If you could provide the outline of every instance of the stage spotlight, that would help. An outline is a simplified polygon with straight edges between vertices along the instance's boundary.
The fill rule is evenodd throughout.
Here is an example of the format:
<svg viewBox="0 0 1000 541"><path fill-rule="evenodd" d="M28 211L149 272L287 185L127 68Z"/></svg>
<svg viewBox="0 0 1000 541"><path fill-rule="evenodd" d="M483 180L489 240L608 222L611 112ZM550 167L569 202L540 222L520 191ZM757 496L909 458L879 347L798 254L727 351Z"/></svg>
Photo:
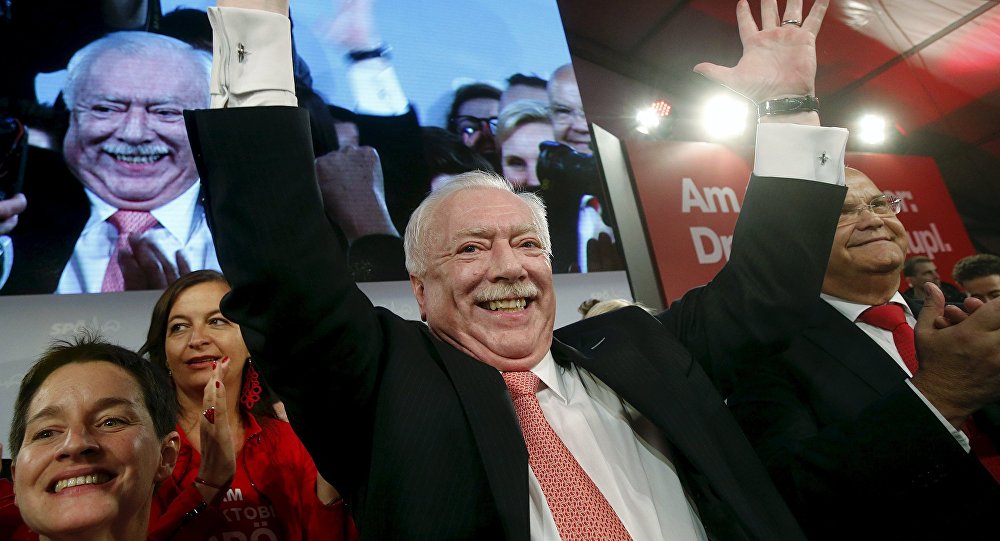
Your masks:
<svg viewBox="0 0 1000 541"><path fill-rule="evenodd" d="M859 120L857 134L859 141L871 145L878 145L883 144L886 140L887 121L882 116L871 114L866 114Z"/></svg>
<svg viewBox="0 0 1000 541"><path fill-rule="evenodd" d="M641 108L637 111L636 117L636 130L645 135L649 135L654 132L665 131L660 127L664 126L666 118L669 116L672 106L665 100L661 99L653 102L650 106Z"/></svg>
<svg viewBox="0 0 1000 541"><path fill-rule="evenodd" d="M705 103L702 115L702 124L707 134L713 139L725 139L735 137L744 133L747 124L748 106L745 100L729 95L719 95L712 98Z"/></svg>
<svg viewBox="0 0 1000 541"><path fill-rule="evenodd" d="M637 125L636 129L642 133L648 134L652 129L657 128L660 124L660 117L652 107L646 107L639 110L636 115L636 119Z"/></svg>

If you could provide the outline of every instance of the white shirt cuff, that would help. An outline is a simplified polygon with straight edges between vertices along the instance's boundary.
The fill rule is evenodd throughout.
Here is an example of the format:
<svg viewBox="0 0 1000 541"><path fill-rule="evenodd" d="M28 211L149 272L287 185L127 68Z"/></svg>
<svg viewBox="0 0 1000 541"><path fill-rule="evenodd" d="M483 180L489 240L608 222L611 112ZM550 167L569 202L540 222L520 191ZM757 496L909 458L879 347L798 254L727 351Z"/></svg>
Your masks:
<svg viewBox="0 0 1000 541"><path fill-rule="evenodd" d="M208 7L208 14L213 30L213 61L211 83L212 108L276 105L298 106L294 91L290 21L287 17L270 12L250 9Z"/></svg>
<svg viewBox="0 0 1000 541"><path fill-rule="evenodd" d="M408 111L409 104L400 84L393 66L383 58L374 58L351 63L347 71L347 76L353 95L357 101L355 109L358 113L376 116L396 116L404 114Z"/></svg>
<svg viewBox="0 0 1000 541"><path fill-rule="evenodd" d="M801 179L824 182L841 186L845 185L844 174L844 159L849 131L843 128L810 126L784 123L764 123L758 125L757 130L754 174L758 176Z"/></svg>
<svg viewBox="0 0 1000 541"><path fill-rule="evenodd" d="M949 431L951 434L967 453L971 452L971 446L967 436L960 430L956 428L949 422L944 417L916 387L912 383L910 379L906 379L906 383L926 405L930 410Z"/></svg>

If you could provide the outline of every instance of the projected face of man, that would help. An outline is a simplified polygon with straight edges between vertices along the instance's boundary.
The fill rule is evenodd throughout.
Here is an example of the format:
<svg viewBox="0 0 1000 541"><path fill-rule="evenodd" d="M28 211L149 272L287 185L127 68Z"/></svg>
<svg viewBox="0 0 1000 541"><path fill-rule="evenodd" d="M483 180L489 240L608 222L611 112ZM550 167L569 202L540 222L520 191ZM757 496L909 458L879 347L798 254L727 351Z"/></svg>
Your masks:
<svg viewBox="0 0 1000 541"><path fill-rule="evenodd" d="M572 65L568 64L556 70L549 82L548 93L553 127L557 141L572 147L579 152L587 154L593 153L590 147L591 139L589 127L583 109L582 99Z"/></svg>
<svg viewBox="0 0 1000 541"><path fill-rule="evenodd" d="M182 114L182 110L206 107L208 93L203 69L195 64L192 57L175 51L165 50L158 57L136 56L110 50L96 58L80 82L64 144L65 159L70 168L85 186L105 201L118 208L136 210L151 210L171 201L194 184L198 177L188 141Z"/></svg>

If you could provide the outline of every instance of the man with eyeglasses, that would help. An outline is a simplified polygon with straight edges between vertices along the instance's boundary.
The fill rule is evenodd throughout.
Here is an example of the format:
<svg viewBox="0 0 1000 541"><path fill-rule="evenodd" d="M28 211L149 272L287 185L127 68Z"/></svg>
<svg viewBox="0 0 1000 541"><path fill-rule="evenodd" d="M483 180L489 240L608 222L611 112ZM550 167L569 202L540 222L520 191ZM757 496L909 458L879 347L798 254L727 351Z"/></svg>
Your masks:
<svg viewBox="0 0 1000 541"><path fill-rule="evenodd" d="M594 151L590 148L591 136L586 116L583 110L582 100L572 64L566 64L555 70L548 83L548 89L550 114L557 141L566 145L581 153L590 154Z"/></svg>
<svg viewBox="0 0 1000 541"><path fill-rule="evenodd" d="M989 471L999 472L995 447L991 448L996 427L976 416L977 427L969 428L968 414L993 401L1000 386L993 379L969 375L969 366L991 364L980 342L963 348L958 338L941 344L941 334L968 327L968 321L945 327L964 318L950 307L935 329L928 328L929 317L920 326L897 287L908 246L905 230L898 217L900 199L881 192L864 173L847 167L845 175L848 192L838 224L821 293L807 327L784 353L757 363L738 376L736 391L727 401L810 539L898 538L903 539L982 539L987 522L1000 508L1000 486ZM928 283L929 304L923 310L945 310L941 291ZM921 349L918 363L913 327L918 326ZM997 390L969 389L971 381ZM1000 527L985 535L994 540L1000 533ZM971 360L958 354L974 351Z"/></svg>
<svg viewBox="0 0 1000 541"><path fill-rule="evenodd" d="M501 91L495 87L484 83L474 83L460 87L456 92L449 113L447 129L461 137L464 144L488 160L496 172L501 170L497 145L494 138L499 110Z"/></svg>

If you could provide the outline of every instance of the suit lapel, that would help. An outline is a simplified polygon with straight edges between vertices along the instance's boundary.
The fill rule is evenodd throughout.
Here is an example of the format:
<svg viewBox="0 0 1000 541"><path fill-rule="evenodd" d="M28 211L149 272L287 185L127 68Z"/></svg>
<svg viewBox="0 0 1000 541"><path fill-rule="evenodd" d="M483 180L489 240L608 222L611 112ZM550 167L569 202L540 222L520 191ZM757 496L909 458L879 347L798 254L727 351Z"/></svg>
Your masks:
<svg viewBox="0 0 1000 541"><path fill-rule="evenodd" d="M741 484L747 480L734 471L725 454L732 450L723 448L731 442L720 442L715 433L719 424L730 420L722 399L704 376L704 386L692 381L689 371L700 370L678 343L664 338L666 332L644 332L645 340L642 350L658 352L656 357L666 362L659 364L650 362L643 353L630 345L628 338L620 335L593 333L589 345L581 344L579 351L555 339L552 350L554 357L561 362L572 362L590 372L651 421L663 432L681 462L673 464L680 470L688 463L713 486L714 498L721 498L740 519L742 526L753 530L758 521L752 516L759 502L749 501ZM758 479L766 483L766 474L761 467ZM739 431L732 420L732 431ZM747 444L746 453L753 453ZM707 529L714 526L706 522ZM697 490L687 485L687 490Z"/></svg>
<svg viewBox="0 0 1000 541"><path fill-rule="evenodd" d="M483 465L496 502L499 517L506 530L506 539L527 541L529 532L528 501L528 455L516 416L505 384L499 372L495 368L477 361L436 339L432 339L442 367L449 377L462 404L472 433L483 461Z"/></svg>
<svg viewBox="0 0 1000 541"><path fill-rule="evenodd" d="M838 361L881 395L886 395L897 390L901 379L908 377L894 360L875 342L854 323L824 301L820 300L814 313L809 327L804 333L804 337Z"/></svg>

